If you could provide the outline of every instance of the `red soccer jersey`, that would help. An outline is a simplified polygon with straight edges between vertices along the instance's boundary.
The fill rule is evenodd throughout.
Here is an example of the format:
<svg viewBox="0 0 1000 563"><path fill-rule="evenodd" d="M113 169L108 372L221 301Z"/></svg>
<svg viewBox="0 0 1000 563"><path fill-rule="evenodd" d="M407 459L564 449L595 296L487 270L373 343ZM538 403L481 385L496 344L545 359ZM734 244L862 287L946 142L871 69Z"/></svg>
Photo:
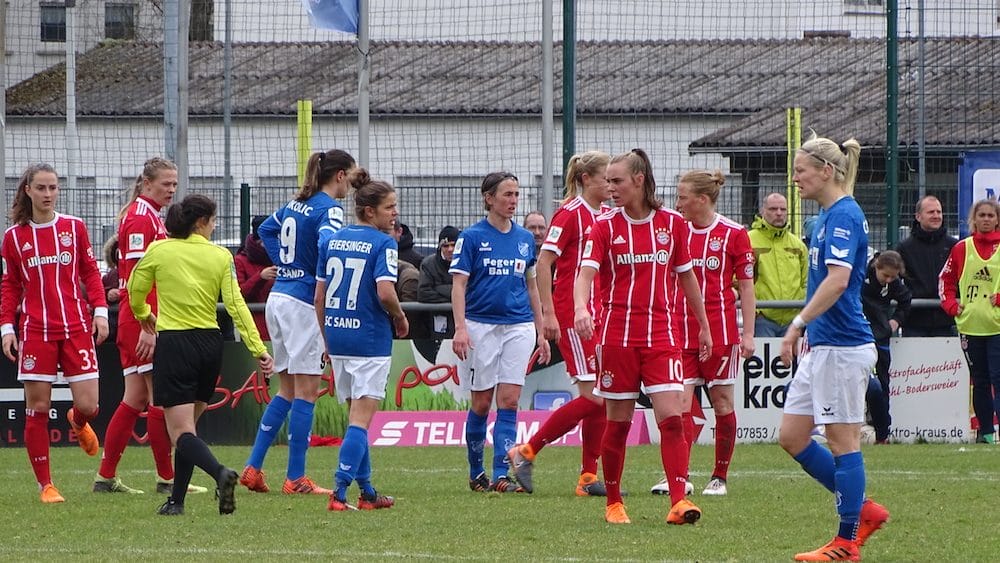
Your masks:
<svg viewBox="0 0 1000 563"><path fill-rule="evenodd" d="M119 242L119 264L118 269L119 277L120 303L127 304L128 300L126 285L133 269L145 253L146 249L152 242L166 238L167 234L163 223L159 216L159 206L149 199L139 196L129 207L119 226L118 232ZM119 324L126 322L136 322L130 307L124 306L119 308ZM147 298L147 302L151 307L154 315L157 311L155 287Z"/></svg>
<svg viewBox="0 0 1000 563"><path fill-rule="evenodd" d="M754 255L747 231L744 227L717 213L713 222L703 229L689 223L688 246L693 266L703 297L707 317L712 330L713 346L730 346L739 342L736 312L737 293L733 285L735 280L753 279ZM699 325L693 311L688 307L683 291L674 287L674 301L683 349L696 349L699 345ZM744 322L754 322L753 318Z"/></svg>
<svg viewBox="0 0 1000 563"><path fill-rule="evenodd" d="M670 273L682 273L692 268L687 247L688 228L683 218L677 212L662 209L653 211L647 218L637 221L628 217L622 208L616 208L597 218L585 248L581 266L598 269L604 300L604 317L601 344L624 347L679 346L679 340L672 325L670 301L677 278Z"/></svg>
<svg viewBox="0 0 1000 563"><path fill-rule="evenodd" d="M31 223L10 227L5 233L2 245L3 267L2 294L0 298L0 321L5 331L12 330L18 306L21 310L21 340L60 340L82 331L92 331L92 318L87 306L87 300L94 309L102 308L106 311L107 306L100 274L86 228L82 220L72 216L57 214L55 219L45 224ZM86 299L81 288L81 280L86 288Z"/></svg>
<svg viewBox="0 0 1000 563"><path fill-rule="evenodd" d="M546 238L541 248L556 253L553 283L553 305L556 318L561 327L572 327L574 320L574 304L573 299L574 283L580 268L580 262L585 244L597 216L610 210L606 205L596 210L591 208L582 197L578 196L557 210L553 216ZM595 277L595 281L588 308L595 319L601 319L600 286L599 278Z"/></svg>

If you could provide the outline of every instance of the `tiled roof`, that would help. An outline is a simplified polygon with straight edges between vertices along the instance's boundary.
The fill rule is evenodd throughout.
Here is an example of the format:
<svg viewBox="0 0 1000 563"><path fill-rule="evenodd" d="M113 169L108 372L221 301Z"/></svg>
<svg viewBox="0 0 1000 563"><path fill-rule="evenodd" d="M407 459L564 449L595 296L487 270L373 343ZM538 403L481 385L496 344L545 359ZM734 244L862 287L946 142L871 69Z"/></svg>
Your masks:
<svg viewBox="0 0 1000 563"><path fill-rule="evenodd" d="M869 146L883 143L885 135L885 45L883 40L826 38L810 40L626 42L585 42L577 45L579 114L734 114L747 116L736 125L696 140L693 150L784 144L784 106L804 107L804 124L835 138L853 135ZM538 43L432 42L372 42L370 111L373 115L438 114L538 114L541 110L541 48ZM316 114L351 115L357 111L357 50L352 42L328 43L250 43L233 45L233 114L238 115L294 115L296 99L311 99ZM1000 90L1000 38L951 38L926 41L926 101L929 145L1000 144L1000 105L994 98ZM154 43L110 42L79 56L77 63L77 110L79 116L142 116L162 114L163 90L162 44ZM215 116L222 114L223 50L221 42L190 44L190 115ZM64 114L64 65L57 65L7 90L7 114L13 116ZM915 135L917 43L906 39L900 43L901 142L911 142ZM555 112L561 109L561 52L555 48Z"/></svg>

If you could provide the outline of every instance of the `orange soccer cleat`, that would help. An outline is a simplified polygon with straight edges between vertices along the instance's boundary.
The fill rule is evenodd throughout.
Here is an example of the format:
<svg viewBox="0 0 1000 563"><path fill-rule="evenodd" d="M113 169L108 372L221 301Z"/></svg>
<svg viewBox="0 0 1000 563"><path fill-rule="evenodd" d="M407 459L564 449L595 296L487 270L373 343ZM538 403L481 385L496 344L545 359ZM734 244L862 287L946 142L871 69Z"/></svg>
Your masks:
<svg viewBox="0 0 1000 563"><path fill-rule="evenodd" d="M860 553L857 542L846 540L840 537L836 537L825 545L811 552L799 553L794 556L795 561L815 562L832 561L860 561Z"/></svg>
<svg viewBox="0 0 1000 563"><path fill-rule="evenodd" d="M307 494L328 495L332 493L332 490L323 488L319 486L307 476L303 476L293 481L286 479L282 488L283 494Z"/></svg>
<svg viewBox="0 0 1000 563"><path fill-rule="evenodd" d="M606 506L605 521L612 524L631 524L631 521L625 511L624 503L619 502Z"/></svg>
<svg viewBox="0 0 1000 563"><path fill-rule="evenodd" d="M693 524L699 520L702 514L700 509L690 501L685 498L674 504L666 518L667 523L676 525Z"/></svg>
<svg viewBox="0 0 1000 563"><path fill-rule="evenodd" d="M599 480L596 474L592 473L584 473L580 475L575 491L576 496L586 497L587 496L595 496L606 497L607 493L605 483Z"/></svg>
<svg viewBox="0 0 1000 563"><path fill-rule="evenodd" d="M54 486L50 483L43 487L40 493L40 499L42 503L60 503L65 502L64 498Z"/></svg>
<svg viewBox="0 0 1000 563"><path fill-rule="evenodd" d="M863 504L861 509L856 542L858 547L862 547L873 533L881 528L889 520L889 513L886 508L870 499L866 499Z"/></svg>
<svg viewBox="0 0 1000 563"><path fill-rule="evenodd" d="M76 433L80 447L90 456L95 456L98 452L100 447L98 438L89 423L85 423L82 427L78 427L74 421L74 409L71 407L67 413L67 417L72 430Z"/></svg>
<svg viewBox="0 0 1000 563"><path fill-rule="evenodd" d="M268 485L266 484L264 472L260 470L248 465L244 469L240 478L239 482L251 491L253 492L266 493L270 490Z"/></svg>

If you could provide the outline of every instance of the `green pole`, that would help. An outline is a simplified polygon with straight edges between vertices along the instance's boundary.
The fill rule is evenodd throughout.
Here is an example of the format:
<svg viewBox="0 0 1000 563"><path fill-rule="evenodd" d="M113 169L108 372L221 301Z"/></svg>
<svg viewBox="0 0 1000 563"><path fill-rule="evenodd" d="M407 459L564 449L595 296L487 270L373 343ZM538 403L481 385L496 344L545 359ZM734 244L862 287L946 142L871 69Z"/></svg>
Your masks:
<svg viewBox="0 0 1000 563"><path fill-rule="evenodd" d="M898 0L888 0L886 4L887 37L886 48L886 69L887 91L886 121L887 125L885 155L885 176L888 196L886 204L887 234L887 246L894 247L897 241L899 226L899 197L898 174L899 167L898 126L898 18Z"/></svg>
<svg viewBox="0 0 1000 563"><path fill-rule="evenodd" d="M562 53L563 57L562 114L563 177L570 158L576 153L575 135L576 131L576 101L575 84L576 76L575 69L576 49L575 17L576 0L563 0L563 40Z"/></svg>
<svg viewBox="0 0 1000 563"><path fill-rule="evenodd" d="M297 159L297 177L299 186L304 185L306 166L311 153L312 104L311 100L297 100L297 143L296 147Z"/></svg>
<svg viewBox="0 0 1000 563"><path fill-rule="evenodd" d="M245 183L241 183L240 190L240 227L241 241L244 240L250 231L251 225L251 220L250 215L251 211L250 206L250 185Z"/></svg>

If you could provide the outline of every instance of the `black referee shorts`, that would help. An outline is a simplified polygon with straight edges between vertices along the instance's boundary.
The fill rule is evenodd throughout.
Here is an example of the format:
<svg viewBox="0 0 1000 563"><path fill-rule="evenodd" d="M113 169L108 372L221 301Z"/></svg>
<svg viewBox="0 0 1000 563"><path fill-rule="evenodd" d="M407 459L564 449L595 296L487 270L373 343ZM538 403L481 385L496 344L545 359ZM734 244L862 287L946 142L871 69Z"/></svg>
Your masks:
<svg viewBox="0 0 1000 563"><path fill-rule="evenodd" d="M209 402L214 392L221 367L223 351L223 338L219 329L190 329L175 331L160 331L157 340L153 363L153 394L155 404L162 407L170 407L197 402Z"/></svg>

